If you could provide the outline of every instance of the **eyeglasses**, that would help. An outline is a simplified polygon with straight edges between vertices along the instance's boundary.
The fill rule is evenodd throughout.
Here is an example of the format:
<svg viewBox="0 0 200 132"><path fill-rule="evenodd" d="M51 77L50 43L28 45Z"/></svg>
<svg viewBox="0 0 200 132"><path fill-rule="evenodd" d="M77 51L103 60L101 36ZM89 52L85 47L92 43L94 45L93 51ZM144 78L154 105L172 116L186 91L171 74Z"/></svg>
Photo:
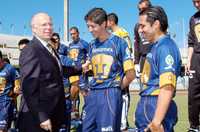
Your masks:
<svg viewBox="0 0 200 132"><path fill-rule="evenodd" d="M70 33L70 35L76 35L78 33Z"/></svg>
<svg viewBox="0 0 200 132"><path fill-rule="evenodd" d="M53 39L58 40L60 39L56 37L52 37L54 38Z"/></svg>
<svg viewBox="0 0 200 132"><path fill-rule="evenodd" d="M52 37L54 38L51 38L51 41L55 43L59 41L59 38L55 37L57 38Z"/></svg>

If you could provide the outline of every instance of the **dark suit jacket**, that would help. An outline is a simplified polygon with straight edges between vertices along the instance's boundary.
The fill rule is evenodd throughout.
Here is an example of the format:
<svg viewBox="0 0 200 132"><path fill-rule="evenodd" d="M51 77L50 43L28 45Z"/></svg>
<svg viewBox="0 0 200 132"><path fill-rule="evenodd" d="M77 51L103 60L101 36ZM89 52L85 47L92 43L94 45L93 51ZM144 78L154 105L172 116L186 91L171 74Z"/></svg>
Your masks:
<svg viewBox="0 0 200 132"><path fill-rule="evenodd" d="M19 61L20 65L21 82L21 86L24 98L27 106L28 106L28 112L30 117L31 114L32 120L31 119L30 124L33 122L38 125L42 122L48 119L51 119L53 127L59 127L60 124L63 123L65 115L65 102L64 95L63 78L62 73L59 68L58 62L57 61L51 54L41 43L38 39L34 37L30 42L29 46L26 47L22 50ZM22 110L23 112L23 108L22 106Z"/></svg>

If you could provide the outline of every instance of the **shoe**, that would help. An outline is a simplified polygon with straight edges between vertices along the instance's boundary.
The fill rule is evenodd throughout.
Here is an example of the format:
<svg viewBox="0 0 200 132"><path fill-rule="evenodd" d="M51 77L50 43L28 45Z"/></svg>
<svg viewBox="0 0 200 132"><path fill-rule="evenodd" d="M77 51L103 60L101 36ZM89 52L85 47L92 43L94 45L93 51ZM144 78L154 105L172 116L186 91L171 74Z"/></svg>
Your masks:
<svg viewBox="0 0 200 132"><path fill-rule="evenodd" d="M128 128L128 132L138 132L138 129L136 128Z"/></svg>
<svg viewBox="0 0 200 132"><path fill-rule="evenodd" d="M124 126L126 127L122 127L122 125L120 129L121 131L122 132L127 132L128 131L128 127Z"/></svg>
<svg viewBox="0 0 200 132"><path fill-rule="evenodd" d="M19 132L18 129L12 128L11 128L7 131L10 132Z"/></svg>
<svg viewBox="0 0 200 132"><path fill-rule="evenodd" d="M189 128L187 132L200 132L199 129L191 128Z"/></svg>

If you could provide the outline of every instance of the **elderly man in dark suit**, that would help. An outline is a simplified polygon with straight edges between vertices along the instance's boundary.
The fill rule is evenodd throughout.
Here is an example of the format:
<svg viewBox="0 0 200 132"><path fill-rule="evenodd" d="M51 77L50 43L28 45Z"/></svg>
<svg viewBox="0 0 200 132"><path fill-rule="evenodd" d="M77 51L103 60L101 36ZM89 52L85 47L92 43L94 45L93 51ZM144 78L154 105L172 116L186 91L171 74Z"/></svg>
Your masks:
<svg viewBox="0 0 200 132"><path fill-rule="evenodd" d="M30 41L30 45L24 48L21 53L19 62L20 62L21 85L24 99L25 103L23 103L21 107L21 111L19 115L19 132L43 132L47 131L54 132L58 132L60 127L64 120L65 104L63 83L62 68L60 63L59 58L54 50L50 46L48 43L52 35L53 30L52 19L48 14L44 13L37 13L32 17L31 24L33 34L34 38Z"/></svg>

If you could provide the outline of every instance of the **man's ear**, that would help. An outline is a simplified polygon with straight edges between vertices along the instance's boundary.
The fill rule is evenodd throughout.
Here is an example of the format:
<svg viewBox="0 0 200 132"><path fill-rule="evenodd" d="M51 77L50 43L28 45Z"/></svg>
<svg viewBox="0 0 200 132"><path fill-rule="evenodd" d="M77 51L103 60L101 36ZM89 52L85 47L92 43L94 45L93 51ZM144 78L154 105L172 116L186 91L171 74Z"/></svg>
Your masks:
<svg viewBox="0 0 200 132"><path fill-rule="evenodd" d="M32 32L35 33L36 31L36 25L32 25Z"/></svg>
<svg viewBox="0 0 200 132"><path fill-rule="evenodd" d="M107 22L105 21L100 25L106 28L107 26Z"/></svg>
<svg viewBox="0 0 200 132"><path fill-rule="evenodd" d="M160 21L158 20L156 20L153 25L158 29L160 29L160 28L161 24L160 26Z"/></svg>

